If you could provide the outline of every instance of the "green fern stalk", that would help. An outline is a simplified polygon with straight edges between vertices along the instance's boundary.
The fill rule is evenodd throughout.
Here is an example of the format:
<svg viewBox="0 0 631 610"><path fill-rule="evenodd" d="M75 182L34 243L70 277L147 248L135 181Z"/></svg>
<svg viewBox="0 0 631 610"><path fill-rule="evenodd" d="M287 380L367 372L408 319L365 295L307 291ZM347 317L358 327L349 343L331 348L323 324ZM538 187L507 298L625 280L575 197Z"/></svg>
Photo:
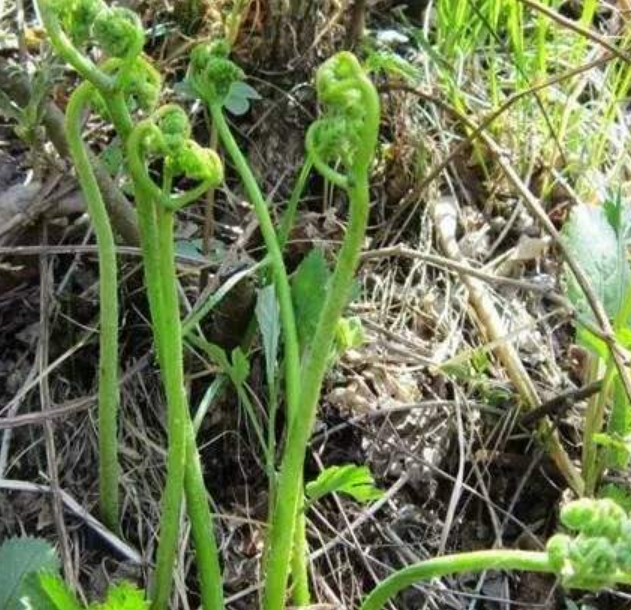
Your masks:
<svg viewBox="0 0 631 610"><path fill-rule="evenodd" d="M347 190L350 204L350 217L345 237L311 344L308 349L301 377L300 416L291 420L278 483L276 503L272 517L263 605L264 610L280 610L284 608L293 539L303 496L303 470L306 450L315 420L322 386L337 325L348 301L367 226L369 205L369 173L377 142L380 114L378 94L353 55L349 53L339 53L319 68L317 83L320 100L330 108L330 116L312 125L307 136L308 153L316 169L335 184ZM348 175L339 174L328 165L330 160L340 159L347 168Z"/></svg>
<svg viewBox="0 0 631 610"><path fill-rule="evenodd" d="M115 241L107 212L82 137L82 122L84 110L89 107L95 94L94 86L86 82L79 86L71 96L67 108L65 120L65 130L70 151L96 237L99 256L100 343L98 405L99 455L99 490L100 510L103 521L112 531L118 531L119 507L118 419L119 399L118 358L118 285Z"/></svg>

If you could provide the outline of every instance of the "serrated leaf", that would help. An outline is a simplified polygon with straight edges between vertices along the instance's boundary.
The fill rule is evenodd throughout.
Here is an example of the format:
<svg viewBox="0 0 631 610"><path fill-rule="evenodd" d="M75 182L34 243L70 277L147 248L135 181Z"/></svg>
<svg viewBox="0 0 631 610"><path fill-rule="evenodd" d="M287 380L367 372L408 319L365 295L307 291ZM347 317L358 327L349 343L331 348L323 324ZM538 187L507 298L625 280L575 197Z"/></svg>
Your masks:
<svg viewBox="0 0 631 610"><path fill-rule="evenodd" d="M107 595L106 601L102 604L91 605L88 610L148 610L150 605L144 592L131 583L123 582L110 588Z"/></svg>
<svg viewBox="0 0 631 610"><path fill-rule="evenodd" d="M577 205L573 209L568 220L563 228L563 236L570 254L582 269L589 281L592 289L602 304L610 319L614 320L622 305L630 280L630 272L626 257L625 243L619 238L615 228L610 223L604 208L585 205ZM568 270L565 274L568 298L583 315L593 319L593 313L572 273Z"/></svg>
<svg viewBox="0 0 631 610"><path fill-rule="evenodd" d="M4 542L0 548L0 609L5 610L20 610L19 601L23 584L28 575L42 571L55 572L59 570L60 564L54 548L44 540L33 538L13 538Z"/></svg>
<svg viewBox="0 0 631 610"><path fill-rule="evenodd" d="M258 291L258 295L255 312L262 338L266 367L266 375L269 384L274 382L277 363L278 349L280 337L280 310L274 286L269 285Z"/></svg>
<svg viewBox="0 0 631 610"><path fill-rule="evenodd" d="M319 317L325 301L330 272L323 254L320 250L312 250L303 260L297 268L292 281L292 295L294 304L298 336L302 352L306 349L309 341L315 332Z"/></svg>
<svg viewBox="0 0 631 610"><path fill-rule="evenodd" d="M27 587L27 592L22 601L24 610L83 610L83 607L74 594L59 575L45 572L35 575L30 575Z"/></svg>
<svg viewBox="0 0 631 610"><path fill-rule="evenodd" d="M335 492L349 495L359 502L366 503L383 497L383 491L377 488L372 475L367 466L359 466L352 464L328 467L313 481L306 485L306 495L313 502L328 494Z"/></svg>

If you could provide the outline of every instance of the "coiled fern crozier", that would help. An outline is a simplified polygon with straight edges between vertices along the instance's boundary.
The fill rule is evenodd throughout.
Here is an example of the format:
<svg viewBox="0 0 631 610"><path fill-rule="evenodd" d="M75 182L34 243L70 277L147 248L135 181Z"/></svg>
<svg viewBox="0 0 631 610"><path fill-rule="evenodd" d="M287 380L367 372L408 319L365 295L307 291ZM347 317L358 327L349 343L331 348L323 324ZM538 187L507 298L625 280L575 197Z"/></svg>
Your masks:
<svg viewBox="0 0 631 610"><path fill-rule="evenodd" d="M337 325L348 302L367 226L369 207L369 174L377 143L380 118L379 98L375 88L355 57L343 51L321 65L316 78L317 93L324 110L324 117L311 126L307 135L307 150L315 168L333 183L348 193L350 216L344 240L311 343L307 349L301 371L299 412L290 420L287 440L281 464L276 500L272 516L266 569L267 573L263 602L264 610L281 610L284 606L293 540L304 499L303 470L306 450L315 420L322 386ZM298 545L294 552L298 561L306 563L305 550ZM340 163L344 173L330 166L335 160Z"/></svg>
<svg viewBox="0 0 631 610"><path fill-rule="evenodd" d="M219 184L223 177L223 167L215 152L200 146L190 138L191 128L185 113L179 106L167 105L159 109L149 118L139 122L130 135L127 145L128 164L136 189L138 215L144 252L145 272L158 355L162 370L169 409L169 447L166 484L163 501L162 522L151 606L156 609L167 608L170 596L173 570L179 536L179 519L183 488L186 489L187 504L197 553L203 607L208 610L218 610L224 607L218 552L190 415L183 377L182 334L178 300L173 241L173 212L198 198L200 194ZM171 194L173 178L180 175L200 184L179 195ZM148 172L148 161L159 157L163 162L163 185L156 185Z"/></svg>
<svg viewBox="0 0 631 610"><path fill-rule="evenodd" d="M214 534L198 453L190 426L190 417L183 384L181 331L173 262L172 226L174 210L197 198L203 191L221 181L221 167L216 156L189 140L190 128L177 120L185 113L168 108L156 112L148 122L142 122L134 129L133 111L152 112L160 97L161 78L154 67L141 54L145 40L144 29L136 14L124 7L109 7L99 0L39 0L39 10L53 47L87 82L79 86L77 101L68 107L74 128L69 134L72 150L82 151L78 120L89 95L92 106L110 119L124 145L126 165L134 181L147 288L157 352L167 396L169 439L167 477L160 539L152 605L153 610L164 610L168 607L179 527L179 511L184 487L200 571L202 602L205 610L218 610L224 607ZM100 405L105 424L99 428L101 451L101 502L104 520L114 528L118 520L118 467L111 467L117 451L116 424L116 405L111 400ZM118 367L116 349L111 349L117 331L105 333L102 325L101 342L110 341L106 350L101 349L101 371L108 370L105 387L108 397L117 396L116 372ZM151 184L143 171L145 155L158 153L165 159L165 179L161 189ZM100 205L100 194L86 167L86 156L73 155L86 198ZM199 186L182 195L171 195L171 178L180 174L199 181ZM102 275L116 286L113 256L103 256L103 240L99 240ZM79 46L89 44L98 46L107 58L97 66ZM112 290L102 293L101 312L113 316L117 309ZM145 130L150 131L153 138L145 138ZM104 211L99 219L108 219Z"/></svg>
<svg viewBox="0 0 631 610"><path fill-rule="evenodd" d="M174 103L157 108L161 90L161 77L142 53L145 37L139 18L126 8L105 6L100 0L40 0L39 8L54 48L84 78L67 105L66 128L72 154L97 237L101 283L100 393L99 419L101 507L104 520L114 529L118 522L117 410L118 388L116 261L113 234L81 135L83 113L90 108L111 120L123 144L125 164L131 177L137 209L146 284L157 356L167 398L169 448L156 567L150 594L152 610L169 608L183 494L194 537L203 610L223 610L224 604L220 560L184 385L182 338L173 242L174 213L223 181L223 169L217 154L193 141L186 112ZM291 576L293 603L305 607L310 601L305 530L303 468L338 322L348 302L366 230L369 211L369 176L378 141L380 106L377 91L354 55L342 51L326 61L317 72L316 87L323 116L310 127L306 136L307 159L299 180L301 190L312 167L348 196L350 214L346 232L318 319L314 336L300 353L290 284L282 253L298 200L294 198L286 221L277 234L262 192L222 113L233 86L244 74L229 58L229 47L220 41L193 49L188 81L208 106L223 146L233 161L258 217L279 305L284 345L287 436L269 512L270 525L264 553L263 610L284 610ZM449 574L497 569L545 572L557 575L566 587L593 590L631 581L631 521L623 509L610 500L578 500L561 509L561 522L573 533L553 536L542 553L497 549L435 558L400 570L379 584L363 601L359 610L379 610L401 590L421 581ZM97 66L82 49L84 45L97 45L106 58ZM160 168L161 180L156 182L156 168ZM180 184L194 185L182 191Z"/></svg>
<svg viewBox="0 0 631 610"><path fill-rule="evenodd" d="M486 570L516 570L549 573L557 576L567 589L598 590L618 584L631 584L631 519L621 507L609 499L582 499L570 503L561 509L560 522L575 534L557 534L549 539L545 551L539 552L500 549L462 553L431 559L398 571L379 584L365 599L359 610L380 610L393 597L407 587L436 578L452 574L482 572Z"/></svg>

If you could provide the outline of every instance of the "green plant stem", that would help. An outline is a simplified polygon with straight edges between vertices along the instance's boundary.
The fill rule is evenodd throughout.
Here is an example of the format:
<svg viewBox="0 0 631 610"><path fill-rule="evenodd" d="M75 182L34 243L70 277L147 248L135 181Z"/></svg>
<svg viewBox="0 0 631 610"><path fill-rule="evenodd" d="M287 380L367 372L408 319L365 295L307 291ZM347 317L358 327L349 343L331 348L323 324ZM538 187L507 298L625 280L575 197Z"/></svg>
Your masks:
<svg viewBox="0 0 631 610"><path fill-rule="evenodd" d="M158 220L159 267L162 289L161 321L158 327L162 342L164 383L168 406L168 443L166 483L163 497L161 525L153 587L153 608L157 610L169 608L173 569L179 536L180 511L184 488L184 473L186 461L187 402L184 385L181 333L177 287L173 262L173 212L158 208Z"/></svg>
<svg viewBox="0 0 631 610"><path fill-rule="evenodd" d="M89 106L95 91L91 83L82 83L70 97L66 113L65 127L69 148L96 236L99 258L100 341L98 407L99 451L99 491L100 509L103 521L113 531L118 531L119 507L118 418L119 399L118 376L118 286L115 242L109 219L82 136L82 117L84 109Z"/></svg>
<svg viewBox="0 0 631 610"><path fill-rule="evenodd" d="M287 403L289 415L297 411L300 394L300 356L292 298L288 275L285 266L279 241L277 237L269 211L255 178L246 160L234 138L223 114L221 106L217 104L210 104L209 107L215 128L227 152L233 161L255 210L271 264L280 311L284 342Z"/></svg>
<svg viewBox="0 0 631 610"><path fill-rule="evenodd" d="M589 497L594 495L603 469L603 464L599 456L599 451L593 437L601 431L604 423L606 407L617 372L615 362L611 354L608 354L601 388L598 394L589 401L585 417L583 440L583 452L582 461L585 484L585 495ZM626 327L631 317L631 285L629 285L624 296L621 306L613 322L613 329L616 334ZM593 356L589 378L589 382L598 379L601 373L602 362L599 357Z"/></svg>
<svg viewBox="0 0 631 610"><path fill-rule="evenodd" d="M278 240L281 250L285 248L295 223L295 219L300 199L303 193L309 176L313 166L313 162L308 155L302 166L297 180L282 218L281 225L278 235Z"/></svg>
<svg viewBox="0 0 631 610"><path fill-rule="evenodd" d="M366 597L361 605L359 610L379 610L384 607L387 602L404 589L419 583L451 574L468 573L477 573L489 570L519 570L533 572L553 573L553 569L550 565L547 553L515 550L487 550L456 554L430 559L396 572L382 582Z"/></svg>
<svg viewBox="0 0 631 610"><path fill-rule="evenodd" d="M38 0L37 4L40 16L52 45L57 53L69 64L87 81L92 82L99 91L111 93L115 87L115 81L100 69L85 55L78 50L64 32L53 10L49 4L49 0Z"/></svg>
<svg viewBox="0 0 631 610"><path fill-rule="evenodd" d="M356 174L349 192L351 213L345 240L338 257L338 262L327 292L327 296L307 357L301 380L300 415L291 422L277 488L277 499L272 521L269 552L263 604L264 610L283 610L296 521L303 491L303 469L307 446L315 420L320 393L337 324L348 301L367 225L369 201L367 167L360 174Z"/></svg>
<svg viewBox="0 0 631 610"><path fill-rule="evenodd" d="M302 398L300 384L300 354L290 285L282 254L282 245L287 239L301 192L310 170L310 163L305 163L289 207L289 219L283 226L282 243L277 236L266 204L252 171L234 139L219 105L211 103L210 110L217 133L235 165L255 209L270 260L280 311L284 342L284 352L288 421L291 430L293 420L302 419ZM301 517L301 527L296 534L296 551L292 562L297 605L305 605L309 603L308 565L306 559L307 544L305 536L304 517ZM282 491L273 498L277 506L279 497L283 498ZM302 490L302 473L296 483ZM290 566L290 556L286 556L286 565ZM293 528L288 537L293 538L295 528ZM298 510L299 503L294 503L294 511ZM266 562L271 559L266 549ZM285 584L288 576L285 572Z"/></svg>
<svg viewBox="0 0 631 610"><path fill-rule="evenodd" d="M142 181L135 181L137 205L147 289L159 364L164 376L169 412L169 453L158 556L154 580L153 610L168 609L179 530L179 518L182 501L182 489L186 492L187 506L197 558L203 610L222 610L224 606L220 561L201 466L183 383L182 334L178 300L173 245L173 211L159 208L139 185ZM140 152L144 129L141 123L132 133L127 145L130 170L133 176L146 172ZM176 416L182 411L183 419L176 423L171 414L175 398ZM173 457L173 441L183 444L175 447L177 454ZM172 425L180 426L171 437Z"/></svg>

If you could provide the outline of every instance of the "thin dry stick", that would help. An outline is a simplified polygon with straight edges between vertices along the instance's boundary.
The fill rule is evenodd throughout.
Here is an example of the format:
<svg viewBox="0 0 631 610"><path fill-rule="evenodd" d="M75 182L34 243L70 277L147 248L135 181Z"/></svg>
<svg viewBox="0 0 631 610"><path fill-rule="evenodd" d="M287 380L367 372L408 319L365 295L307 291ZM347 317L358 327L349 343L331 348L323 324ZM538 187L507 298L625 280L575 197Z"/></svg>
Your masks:
<svg viewBox="0 0 631 610"><path fill-rule="evenodd" d="M48 474L50 481L52 493L52 505L53 513L64 571L65 578L73 589L77 587L72 562L72 557L64 517L63 505L60 492L59 477L55 444L53 423L47 419L44 423L44 437ZM42 411L48 411L51 403L49 381L49 377L42 372L48 367L49 353L49 326L51 282L51 268L48 263L46 255L41 255L40 260L40 325L37 355L40 383L40 398ZM44 225L43 236L46 242L46 227Z"/></svg>
<svg viewBox="0 0 631 610"><path fill-rule="evenodd" d="M618 344L611 324L602 304L594 292L587 276L571 254L566 244L538 200L521 179L507 159L505 154L494 140L487 133L482 133L481 137L496 157L498 164L503 171L506 177L520 194L524 203L531 213L535 216L563 253L564 258L586 298L602 331L602 335L610 350L627 396L631 401L631 376L627 367L629 363L624 352Z"/></svg>
<svg viewBox="0 0 631 610"><path fill-rule="evenodd" d="M612 52L601 57L518 92L511 95L497 108L485 115L479 124L475 124L447 102L430 94L422 89L402 84L389 84L385 90L399 90L414 94L418 97L437 105L460 121L464 122L471 130L467 137L454 147L450 153L427 173L423 179L414 189L412 196L416 201L406 221L399 228L394 241L398 241L399 237L420 205L419 197L432 182L460 155L493 123L519 101L528 96L585 73L597 67L603 66L616 57ZM389 222L389 226L395 226L396 222L409 206L403 205Z"/></svg>
<svg viewBox="0 0 631 610"><path fill-rule="evenodd" d="M144 566L145 562L139 552L116 536L100 522L92 516L90 512L81 506L75 499L62 489L59 492L64 505L70 512L83 521L89 527L111 547L120 554L133 565ZM50 486L32 483L25 481L0 478L0 490L5 490L22 492L52 494L53 492Z"/></svg>
<svg viewBox="0 0 631 610"><path fill-rule="evenodd" d="M577 22L562 15L556 11L534 0L517 0L549 18L565 28L570 30L587 38L593 42L599 45L627 63L631 63L631 56L610 43L607 39L590 29L582 26Z"/></svg>
<svg viewBox="0 0 631 610"><path fill-rule="evenodd" d="M469 299L479 319L488 338L496 344L494 350L521 398L526 409L531 410L539 407L541 403L537 391L520 358L513 344L505 340L507 332L500 316L483 283L470 275L462 274L461 278L469 293ZM432 213L441 246L450 258L462 262L463 258L456 240L457 214L452 202L445 198L433 204ZM582 493L584 484L581 476L568 456L547 418L540 423L542 438L552 458L574 491L580 495Z"/></svg>

